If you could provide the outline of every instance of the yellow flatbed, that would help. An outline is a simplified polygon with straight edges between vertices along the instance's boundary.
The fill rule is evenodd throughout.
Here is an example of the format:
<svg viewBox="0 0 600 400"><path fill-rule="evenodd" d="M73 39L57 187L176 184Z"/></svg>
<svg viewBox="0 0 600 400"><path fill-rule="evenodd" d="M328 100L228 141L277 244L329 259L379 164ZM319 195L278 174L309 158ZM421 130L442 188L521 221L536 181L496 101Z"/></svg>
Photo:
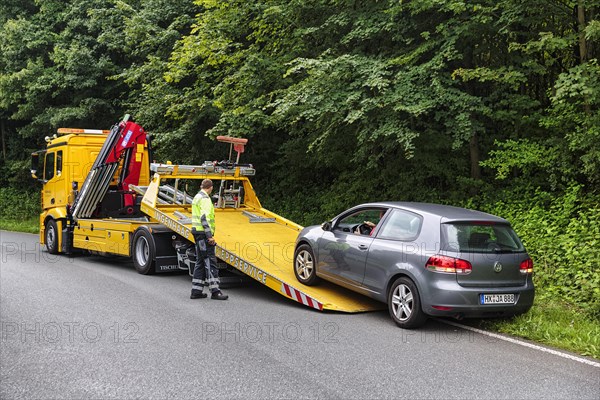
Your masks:
<svg viewBox="0 0 600 400"><path fill-rule="evenodd" d="M263 223L251 223L249 217L240 209L216 210L215 217L217 229L215 236L218 245L217 257L286 297L319 310L331 310L347 312L361 312L386 308L384 304L327 282L322 281L318 286L307 286L297 281L293 269L293 257L295 241L299 231L293 227L279 221ZM273 214L259 210L249 209L252 214L268 218Z"/></svg>

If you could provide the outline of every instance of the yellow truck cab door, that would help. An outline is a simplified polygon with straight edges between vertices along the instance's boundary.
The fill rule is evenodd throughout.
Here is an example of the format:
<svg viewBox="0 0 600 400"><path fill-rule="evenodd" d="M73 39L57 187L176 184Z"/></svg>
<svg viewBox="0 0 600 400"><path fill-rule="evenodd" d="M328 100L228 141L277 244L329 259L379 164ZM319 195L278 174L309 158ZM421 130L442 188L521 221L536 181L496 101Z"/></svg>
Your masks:
<svg viewBox="0 0 600 400"><path fill-rule="evenodd" d="M62 149L57 151L49 151L45 154L44 167L44 173L43 178L44 182L43 199L43 208L46 209L66 205L66 196L67 192L65 186L65 181L63 171L63 153Z"/></svg>

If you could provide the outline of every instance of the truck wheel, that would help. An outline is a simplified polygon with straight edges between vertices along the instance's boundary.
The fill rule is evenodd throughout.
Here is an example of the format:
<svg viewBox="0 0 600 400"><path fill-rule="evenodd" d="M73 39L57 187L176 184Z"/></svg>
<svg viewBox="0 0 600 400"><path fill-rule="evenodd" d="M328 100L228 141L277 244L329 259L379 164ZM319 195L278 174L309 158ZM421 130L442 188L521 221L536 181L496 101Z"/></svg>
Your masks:
<svg viewBox="0 0 600 400"><path fill-rule="evenodd" d="M319 279L316 273L316 268L314 255L311 247L305 243L296 248L294 255L294 272L298 281L309 286L315 285Z"/></svg>
<svg viewBox="0 0 600 400"><path fill-rule="evenodd" d="M52 254L59 254L59 249L58 245L59 241L59 233L57 225L55 220L49 219L45 226L45 244L49 253Z"/></svg>
<svg viewBox="0 0 600 400"><path fill-rule="evenodd" d="M416 286L411 279L404 277L400 277L393 283L388 296L388 307L391 318L400 328L409 329L417 328L423 325L426 321L427 317L422 310L418 291Z"/></svg>
<svg viewBox="0 0 600 400"><path fill-rule="evenodd" d="M153 237L149 232L143 229L138 229L134 235L132 243L132 257L134 266L138 273L145 275L155 274L155 245Z"/></svg>

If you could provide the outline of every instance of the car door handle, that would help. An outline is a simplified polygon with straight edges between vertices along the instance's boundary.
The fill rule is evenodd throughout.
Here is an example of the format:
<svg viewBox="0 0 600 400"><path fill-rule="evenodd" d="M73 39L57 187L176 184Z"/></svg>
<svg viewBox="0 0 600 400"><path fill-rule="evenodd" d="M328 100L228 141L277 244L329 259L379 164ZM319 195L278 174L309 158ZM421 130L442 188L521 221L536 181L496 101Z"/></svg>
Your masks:
<svg viewBox="0 0 600 400"><path fill-rule="evenodd" d="M363 244L362 244L357 247L361 250L367 250L368 248L368 246Z"/></svg>

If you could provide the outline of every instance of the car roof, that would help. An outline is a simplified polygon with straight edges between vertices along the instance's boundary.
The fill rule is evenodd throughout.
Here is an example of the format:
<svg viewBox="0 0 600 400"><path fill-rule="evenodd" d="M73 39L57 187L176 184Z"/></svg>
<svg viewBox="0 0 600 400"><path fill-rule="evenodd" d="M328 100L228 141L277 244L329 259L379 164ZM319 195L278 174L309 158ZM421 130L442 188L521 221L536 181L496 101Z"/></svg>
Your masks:
<svg viewBox="0 0 600 400"><path fill-rule="evenodd" d="M502 223L508 223L508 221L500 217L479 211L447 205L429 203L411 202L376 202L363 204L360 206L387 207L399 208L420 214L425 213L442 218L441 223L464 221L480 221Z"/></svg>

